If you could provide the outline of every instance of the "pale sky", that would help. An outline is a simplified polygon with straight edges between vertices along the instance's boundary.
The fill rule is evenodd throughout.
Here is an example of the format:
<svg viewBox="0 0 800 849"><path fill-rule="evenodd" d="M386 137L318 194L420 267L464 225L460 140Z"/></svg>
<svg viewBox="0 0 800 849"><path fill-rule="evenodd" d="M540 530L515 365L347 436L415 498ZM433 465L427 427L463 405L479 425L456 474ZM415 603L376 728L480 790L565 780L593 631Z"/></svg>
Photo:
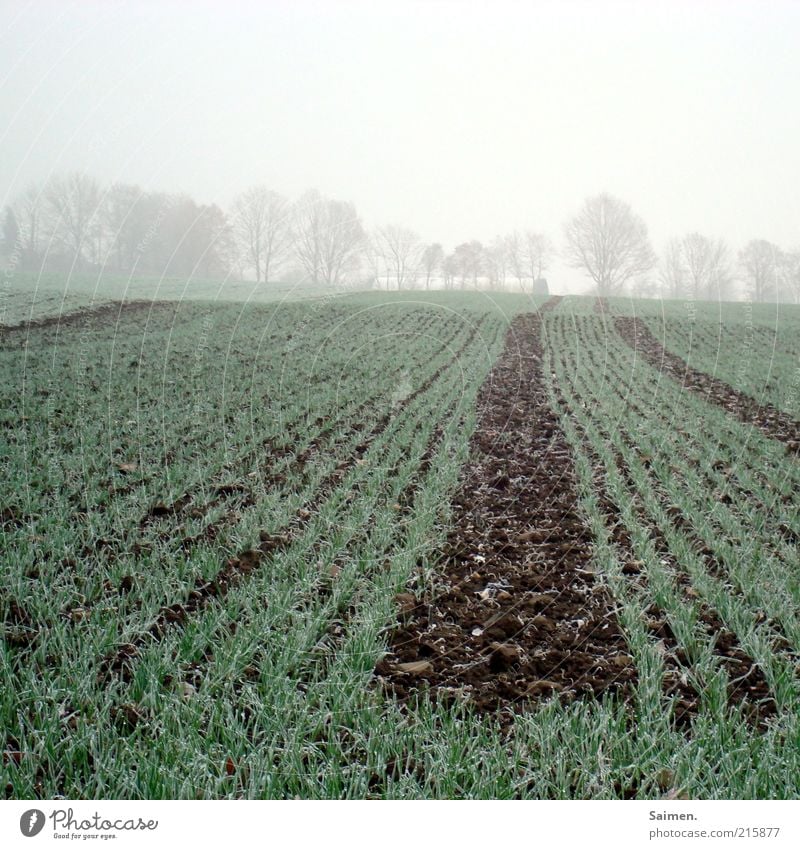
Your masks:
<svg viewBox="0 0 800 849"><path fill-rule="evenodd" d="M258 181L293 198L309 187L355 203L366 226L398 222L451 249L458 242L527 228L545 230L560 245L562 222L590 194L606 190L628 201L647 223L657 251L669 237L695 230L728 240L735 250L753 236L800 247L800 2L449 2L233 2L0 2L0 206L29 183L63 170L84 169L105 181L134 182L150 189L190 192L198 201L226 206L239 191ZM582 278L558 268L548 274L555 291L579 290Z"/></svg>

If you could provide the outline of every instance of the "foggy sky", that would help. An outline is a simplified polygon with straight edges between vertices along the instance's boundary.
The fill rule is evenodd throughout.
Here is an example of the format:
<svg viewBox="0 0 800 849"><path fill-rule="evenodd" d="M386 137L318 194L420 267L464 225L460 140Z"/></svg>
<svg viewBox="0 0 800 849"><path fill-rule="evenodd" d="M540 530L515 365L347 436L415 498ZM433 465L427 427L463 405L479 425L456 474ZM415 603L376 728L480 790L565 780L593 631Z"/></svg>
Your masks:
<svg viewBox="0 0 800 849"><path fill-rule="evenodd" d="M136 182L148 189L189 192L200 202L227 205L238 192L257 181L294 198L310 187L355 203L366 225L397 223L415 228L424 239L442 241L447 249L471 237L485 241L519 227L546 230L560 246L562 221L590 194L606 190L625 199L644 217L658 252L668 237L694 230L727 239L735 250L753 236L800 247L800 3L673 2L669 3L365 2L178 3L58 2L0 2L0 206L32 181L63 170L84 169L104 181ZM576 272L548 274L556 292L585 287Z"/></svg>

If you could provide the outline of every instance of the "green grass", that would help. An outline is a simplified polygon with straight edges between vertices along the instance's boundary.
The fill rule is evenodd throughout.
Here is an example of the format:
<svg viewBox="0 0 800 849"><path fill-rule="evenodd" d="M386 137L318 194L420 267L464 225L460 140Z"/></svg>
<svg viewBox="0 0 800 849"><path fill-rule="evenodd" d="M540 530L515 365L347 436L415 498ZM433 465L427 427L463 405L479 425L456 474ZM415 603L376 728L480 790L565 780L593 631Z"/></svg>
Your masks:
<svg viewBox="0 0 800 849"><path fill-rule="evenodd" d="M637 360L589 299L566 299L545 319L547 387L573 450L583 514L594 535L594 567L613 592L639 676L634 698L562 705L554 701L518 715L509 731L487 716L424 702L404 711L375 688L371 675L387 644L396 593L432 583L449 522L449 505L474 425L476 393L501 350L508 321L537 305L524 296L442 292L368 293L257 303L230 295L182 294L177 280L169 306L66 326L7 331L0 338L2 404L0 580L0 745L12 752L0 762L0 785L10 797L227 798L574 798L659 797L671 786L697 798L788 798L800 795L800 745L796 656L800 650L798 566L785 529L800 532L796 500L800 471L786 451ZM727 697L728 674L698 616L712 608L763 672L778 710L763 728L747 722L741 704ZM230 557L258 545L261 532L286 536L286 542L225 592L161 633L152 630L165 606L188 603L195 585L216 575ZM674 699L663 692L666 659L642 612L653 602L663 611L689 661L686 675L701 694L699 714L689 727L676 724ZM616 541L607 506L613 502L644 570L636 584L622 570L629 553ZM90 290L91 297L168 298L150 280ZM130 643L138 647L125 675L107 671L103 662ZM711 550L721 570L710 571L697 542ZM733 316L723 326L734 336L741 331Z"/></svg>

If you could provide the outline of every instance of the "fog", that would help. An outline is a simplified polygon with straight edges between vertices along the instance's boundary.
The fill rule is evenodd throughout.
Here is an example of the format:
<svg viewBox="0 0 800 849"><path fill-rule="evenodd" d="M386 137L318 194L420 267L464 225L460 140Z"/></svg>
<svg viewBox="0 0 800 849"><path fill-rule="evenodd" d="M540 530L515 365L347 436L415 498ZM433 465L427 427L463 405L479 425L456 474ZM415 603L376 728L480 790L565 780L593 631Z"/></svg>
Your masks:
<svg viewBox="0 0 800 849"><path fill-rule="evenodd" d="M787 249L800 246L800 112L795 105L800 83L800 3L594 3L434 2L110 3L57 1L0 3L0 207L30 183L78 168L104 181L134 183L150 190L183 192L227 210L237 194L257 182L294 199L310 188L353 203L367 228L394 223L415 229L425 241L441 241L447 250L468 239L489 240L516 229L546 231L560 249L563 223L589 195L606 191L625 200L646 222L654 249L661 253L668 238L695 231L727 241L735 253L751 238L767 239ZM590 281L558 262L548 273L553 291L583 291Z"/></svg>

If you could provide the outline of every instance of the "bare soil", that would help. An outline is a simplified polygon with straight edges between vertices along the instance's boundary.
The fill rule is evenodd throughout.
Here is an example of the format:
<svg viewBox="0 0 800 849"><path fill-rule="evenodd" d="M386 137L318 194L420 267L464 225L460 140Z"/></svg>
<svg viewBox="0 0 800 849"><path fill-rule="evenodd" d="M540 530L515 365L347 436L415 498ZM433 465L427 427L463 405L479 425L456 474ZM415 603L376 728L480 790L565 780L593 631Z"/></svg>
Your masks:
<svg viewBox="0 0 800 849"><path fill-rule="evenodd" d="M591 567L592 537L579 511L577 485L569 446L549 405L542 370L542 319L538 313L518 316L509 327L505 348L477 397L479 421L471 440L471 459L462 471L459 488L452 501L452 525L440 563L437 590L422 598L406 592L397 596L399 623L390 638L388 652L374 671L380 683L400 700L411 700L425 692L440 700L470 700L480 711L521 710L531 702L555 695L566 701L614 690L629 691L637 675L608 589L596 579ZM543 309L552 308L560 299L552 298Z"/></svg>
<svg viewBox="0 0 800 849"><path fill-rule="evenodd" d="M28 331L34 329L44 329L54 327L59 329L77 326L82 326L88 321L94 322L101 321L112 324L121 318L154 310L175 309L180 305L176 302L138 300L123 302L115 301L60 314L22 322L17 324L0 326L0 331L4 333L14 331Z"/></svg>

